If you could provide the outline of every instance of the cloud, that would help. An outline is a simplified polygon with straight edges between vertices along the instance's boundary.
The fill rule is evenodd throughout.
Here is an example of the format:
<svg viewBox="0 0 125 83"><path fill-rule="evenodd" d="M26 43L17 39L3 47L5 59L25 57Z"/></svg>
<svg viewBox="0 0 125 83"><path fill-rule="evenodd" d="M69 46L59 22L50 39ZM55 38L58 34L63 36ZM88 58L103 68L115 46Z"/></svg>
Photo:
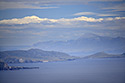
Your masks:
<svg viewBox="0 0 125 83"><path fill-rule="evenodd" d="M105 10L109 9L107 10L118 11L125 11L125 3L124 2L119 4L116 5L116 4L109 7L101 8L103 9L107 9Z"/></svg>
<svg viewBox="0 0 125 83"><path fill-rule="evenodd" d="M52 22L56 22L56 20L52 19L44 18L40 18L36 16L28 16L26 17L17 19L17 18L5 20L1 20L0 23L1 24L11 24L9 25L16 24L25 24L36 23L40 23L45 21Z"/></svg>
<svg viewBox="0 0 125 83"><path fill-rule="evenodd" d="M103 14L91 12L81 12L73 14L75 16L87 15L91 15L100 16L118 16L118 14Z"/></svg>
<svg viewBox="0 0 125 83"><path fill-rule="evenodd" d="M28 17L20 18L16 18L4 20L0 20L0 24L3 25L15 25L30 24L34 24L38 23L36 24L47 25L51 25L60 24L69 25L76 22L76 23L79 22L98 22L107 21L120 20L125 19L125 17L121 17L107 18L101 18L95 19L97 18L87 17L83 16L75 18L67 19L66 18L56 19L42 18L40 18L36 16L26 16Z"/></svg>
<svg viewBox="0 0 125 83"><path fill-rule="evenodd" d="M77 18L71 19L74 21L81 21L94 22L100 22L104 19L102 18L96 19L91 17L87 18L89 17L82 16Z"/></svg>
<svg viewBox="0 0 125 83"><path fill-rule="evenodd" d="M95 18L80 16L82 17L73 18L69 19L63 18L58 19L40 18L36 16L26 16L28 17L20 18L15 18L15 20L12 19L4 20L5 21L1 20L0 23L0 42L4 42L0 44L2 45L5 44L5 45L7 44L11 45L15 45L15 43L19 45L22 44L31 44L34 42L42 41L55 40L67 40L77 38L81 36L82 34L87 33L93 33L98 35L115 37L119 36L121 37L125 37L125 17L104 18ZM6 25L1 25L4 23ZM10 42L11 40L11 44Z"/></svg>
<svg viewBox="0 0 125 83"><path fill-rule="evenodd" d="M34 3L30 3L29 1L29 3L23 2L0 2L0 9L25 9L23 8L28 9L46 9L55 8L59 8L57 7L52 7L46 6L42 7L39 5L35 5Z"/></svg>
<svg viewBox="0 0 125 83"><path fill-rule="evenodd" d="M73 14L75 16L86 15L96 15L96 13L90 12L81 12Z"/></svg>
<svg viewBox="0 0 125 83"><path fill-rule="evenodd" d="M80 17L68 19L64 18L58 19L52 19L44 18L40 18L36 16L26 16L28 17L20 18L16 18L5 20L0 20L0 24L5 26L8 25L18 25L33 24L40 24L41 26L52 27L56 26L57 25L64 25L62 26L66 25L71 26L74 24L76 24L76 25L80 22L99 22L103 21L103 18L99 18L97 19L95 18L82 16Z"/></svg>
<svg viewBox="0 0 125 83"><path fill-rule="evenodd" d="M111 21L116 20L121 20L125 19L125 17L117 17L113 18L106 18L105 20Z"/></svg>
<svg viewBox="0 0 125 83"><path fill-rule="evenodd" d="M78 1L74 0L0 0L0 9L6 9L21 8L36 9L42 9L55 8L59 8L57 7L49 7L48 5L64 5L69 4L67 5L72 4L76 4L74 5L79 4L85 4L91 2L95 2L93 1L97 2L101 2L104 1L102 2L116 1L123 1L121 0L76 0ZM44 5L45 7L43 7ZM48 7L46 7L47 5Z"/></svg>
<svg viewBox="0 0 125 83"><path fill-rule="evenodd" d="M97 16L118 16L118 14L97 14Z"/></svg>
<svg viewBox="0 0 125 83"><path fill-rule="evenodd" d="M31 2L44 3L51 3L55 2L55 3L68 2L87 2L100 1L100 2L105 1L124 1L122 0L76 0L78 1L74 0L0 0L1 2L5 1L3 2Z"/></svg>

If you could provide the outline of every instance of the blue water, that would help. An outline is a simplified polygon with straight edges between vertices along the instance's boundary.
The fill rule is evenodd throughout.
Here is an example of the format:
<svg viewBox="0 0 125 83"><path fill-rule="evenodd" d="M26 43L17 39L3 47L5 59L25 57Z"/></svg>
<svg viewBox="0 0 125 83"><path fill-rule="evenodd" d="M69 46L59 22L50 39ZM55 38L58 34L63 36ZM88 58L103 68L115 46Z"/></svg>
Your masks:
<svg viewBox="0 0 125 83"><path fill-rule="evenodd" d="M41 67L38 69L26 69L22 70L6 71L0 71L0 83L125 83L125 59L80 59L82 60L66 61L62 62L58 62L40 63L35 63L11 64L9 65L20 66L24 66L37 67Z"/></svg>

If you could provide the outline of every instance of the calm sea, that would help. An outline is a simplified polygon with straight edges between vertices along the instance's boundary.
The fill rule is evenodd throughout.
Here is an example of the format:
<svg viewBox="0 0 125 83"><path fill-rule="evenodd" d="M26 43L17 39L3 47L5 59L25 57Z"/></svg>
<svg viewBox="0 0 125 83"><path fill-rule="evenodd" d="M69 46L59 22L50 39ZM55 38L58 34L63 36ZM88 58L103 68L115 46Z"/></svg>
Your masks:
<svg viewBox="0 0 125 83"><path fill-rule="evenodd" d="M82 59L78 60L70 61L57 62L39 63L32 63L14 64L8 64L12 66L17 66L40 67L39 69L26 69L22 70L4 71L0 71L0 83L125 83L125 59Z"/></svg>

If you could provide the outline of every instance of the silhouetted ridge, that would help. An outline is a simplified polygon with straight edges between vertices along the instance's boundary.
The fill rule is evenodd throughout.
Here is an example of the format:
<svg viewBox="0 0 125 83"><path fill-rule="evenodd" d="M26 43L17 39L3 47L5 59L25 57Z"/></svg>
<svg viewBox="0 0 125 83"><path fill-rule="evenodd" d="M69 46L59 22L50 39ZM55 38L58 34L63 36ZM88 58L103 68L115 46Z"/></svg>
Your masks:
<svg viewBox="0 0 125 83"><path fill-rule="evenodd" d="M124 53L122 54L110 54L103 52L97 52L99 53L95 53L95 54L84 57L85 58L125 58Z"/></svg>

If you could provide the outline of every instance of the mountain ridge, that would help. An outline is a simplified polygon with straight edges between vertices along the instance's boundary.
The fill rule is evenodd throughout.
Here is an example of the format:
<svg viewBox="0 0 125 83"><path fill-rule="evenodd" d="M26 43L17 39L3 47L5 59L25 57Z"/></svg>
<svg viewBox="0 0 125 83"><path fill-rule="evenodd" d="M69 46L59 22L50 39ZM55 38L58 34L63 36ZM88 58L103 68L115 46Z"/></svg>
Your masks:
<svg viewBox="0 0 125 83"><path fill-rule="evenodd" d="M114 37L116 38L101 36L97 36L95 35L91 37L81 37L75 40L62 41L52 42L53 41L43 42L35 43L33 46L33 47L42 49L47 50L61 51L66 53L71 54L76 53L76 55L81 52L81 55L85 54L85 55L87 54L88 55L102 51L104 51L108 53L123 53L125 50L125 38L123 37Z"/></svg>
<svg viewBox="0 0 125 83"><path fill-rule="evenodd" d="M74 40L60 41L47 41L35 43L31 46L16 46L4 47L0 47L0 50L4 51L9 50L13 50L28 49L32 48L41 49L48 51L52 51L50 50L64 52L71 55L76 56L84 56L93 54L99 52L104 51L108 53L123 53L125 50L125 38L123 37L111 37L101 36L93 34L88 35L87 33L86 35L82 36L79 38Z"/></svg>
<svg viewBox="0 0 125 83"><path fill-rule="evenodd" d="M35 62L44 62L57 61L61 61L74 59L77 57L74 57L62 52L50 51L46 51L38 49L31 49L27 50L20 50L10 51L6 51L0 52L0 60L2 60L7 63L20 63Z"/></svg>
<svg viewBox="0 0 125 83"><path fill-rule="evenodd" d="M125 58L125 53L119 54L110 54L103 52L99 52L97 53L83 57L84 58L89 59L92 58L90 59L103 58Z"/></svg>

